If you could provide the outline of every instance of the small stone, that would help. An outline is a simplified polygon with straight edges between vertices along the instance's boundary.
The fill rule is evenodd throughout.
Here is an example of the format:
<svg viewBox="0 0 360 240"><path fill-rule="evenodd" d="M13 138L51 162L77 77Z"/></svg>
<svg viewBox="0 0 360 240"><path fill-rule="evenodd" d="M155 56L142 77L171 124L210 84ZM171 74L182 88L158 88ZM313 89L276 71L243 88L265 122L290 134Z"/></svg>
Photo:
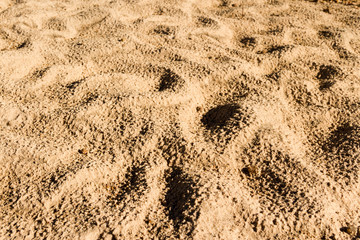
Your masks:
<svg viewBox="0 0 360 240"><path fill-rule="evenodd" d="M252 177L256 176L258 171L256 167L257 166L246 166L248 167L244 167L242 170L242 172L246 175L250 177Z"/></svg>
<svg viewBox="0 0 360 240"><path fill-rule="evenodd" d="M358 231L359 229L353 225L350 225L346 227L343 227L339 230L348 234L353 238L356 237L360 237L359 235L359 231Z"/></svg>
<svg viewBox="0 0 360 240"><path fill-rule="evenodd" d="M79 148L78 152L83 155L87 155L88 154L88 150L84 148L80 149Z"/></svg>

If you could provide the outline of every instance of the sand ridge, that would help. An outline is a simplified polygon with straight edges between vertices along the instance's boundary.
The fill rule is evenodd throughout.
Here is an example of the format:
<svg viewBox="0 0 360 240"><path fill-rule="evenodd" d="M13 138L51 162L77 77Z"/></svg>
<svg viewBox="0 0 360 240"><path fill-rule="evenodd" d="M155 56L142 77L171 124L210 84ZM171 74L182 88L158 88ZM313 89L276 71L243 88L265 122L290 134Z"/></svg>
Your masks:
<svg viewBox="0 0 360 240"><path fill-rule="evenodd" d="M349 5L325 1L259 0L254 1L148 0L46 1L36 0L7 1L0 2L0 239L297 239L351 239L359 236L360 216L359 152L360 148L360 10L356 1L348 1Z"/></svg>

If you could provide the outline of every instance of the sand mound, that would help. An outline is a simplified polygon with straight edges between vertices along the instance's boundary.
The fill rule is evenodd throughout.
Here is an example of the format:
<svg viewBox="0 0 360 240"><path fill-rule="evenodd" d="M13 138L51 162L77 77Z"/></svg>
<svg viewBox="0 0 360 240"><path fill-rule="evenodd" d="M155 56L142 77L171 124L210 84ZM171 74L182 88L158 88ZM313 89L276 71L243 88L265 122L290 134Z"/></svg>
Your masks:
<svg viewBox="0 0 360 240"><path fill-rule="evenodd" d="M0 4L0 239L309 239L350 239L360 235L360 184L359 179L360 147L360 9L355 1L348 1L352 6L324 1L258 0L254 1L148 0L46 1L34 0L5 1Z"/></svg>

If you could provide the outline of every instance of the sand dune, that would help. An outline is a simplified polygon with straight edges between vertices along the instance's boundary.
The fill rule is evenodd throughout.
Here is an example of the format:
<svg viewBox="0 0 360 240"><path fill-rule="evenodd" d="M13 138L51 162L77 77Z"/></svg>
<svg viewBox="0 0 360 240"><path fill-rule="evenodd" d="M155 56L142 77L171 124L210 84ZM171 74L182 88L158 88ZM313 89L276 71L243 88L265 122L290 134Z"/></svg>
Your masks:
<svg viewBox="0 0 360 240"><path fill-rule="evenodd" d="M351 239L360 236L360 185L359 179L360 145L360 3L356 1L340 1L333 3L322 1L260 0L177 0L103 0L91 1L69 0L1 0L0 8L0 239L329 239Z"/></svg>

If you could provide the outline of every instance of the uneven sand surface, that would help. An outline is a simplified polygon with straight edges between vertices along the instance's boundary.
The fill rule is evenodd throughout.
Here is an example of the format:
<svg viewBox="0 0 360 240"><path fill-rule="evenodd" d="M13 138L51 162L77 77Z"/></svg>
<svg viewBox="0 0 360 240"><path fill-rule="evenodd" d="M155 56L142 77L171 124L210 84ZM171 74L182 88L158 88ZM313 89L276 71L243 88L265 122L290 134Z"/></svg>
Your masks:
<svg viewBox="0 0 360 240"><path fill-rule="evenodd" d="M264 0L223 1L207 0L96 0L0 0L0 239L220 239L351 239L359 235L360 213L360 10L358 6L318 1Z"/></svg>

